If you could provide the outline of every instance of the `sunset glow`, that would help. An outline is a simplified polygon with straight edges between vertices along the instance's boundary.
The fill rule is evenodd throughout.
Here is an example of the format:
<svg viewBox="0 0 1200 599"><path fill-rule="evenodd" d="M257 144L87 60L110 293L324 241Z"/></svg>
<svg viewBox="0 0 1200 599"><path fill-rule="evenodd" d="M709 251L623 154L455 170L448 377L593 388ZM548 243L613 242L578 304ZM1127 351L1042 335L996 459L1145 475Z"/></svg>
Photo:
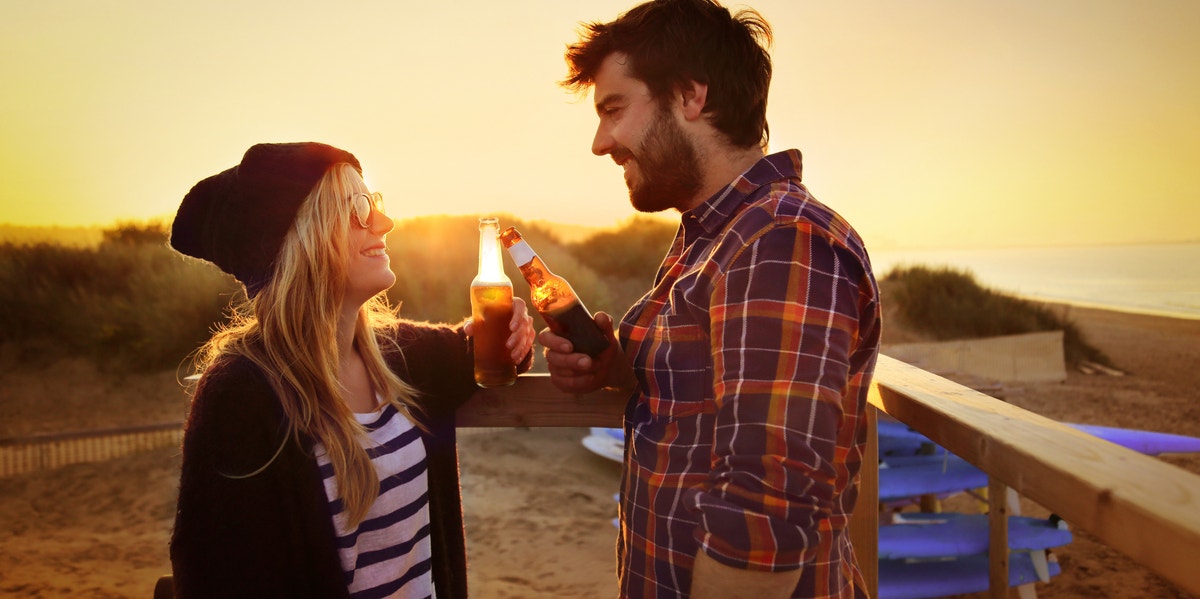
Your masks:
<svg viewBox="0 0 1200 599"><path fill-rule="evenodd" d="M596 119L588 98L575 98L556 85L565 73L563 51L582 21L610 20L634 4L628 0L417 3L178 3L65 1L6 3L0 16L0 223L23 225L102 225L121 220L169 217L193 183L237 163L245 149L256 142L316 140L353 151L397 218L436 214L512 214L519 218L605 227L633 216L618 166L589 152ZM1031 245L1194 240L1200 237L1200 76L1200 3L1066 0L1051 2L824 3L762 0L752 3L775 28L774 77L769 112L773 150L797 147L805 153L805 178L814 194L853 222L872 247Z"/></svg>

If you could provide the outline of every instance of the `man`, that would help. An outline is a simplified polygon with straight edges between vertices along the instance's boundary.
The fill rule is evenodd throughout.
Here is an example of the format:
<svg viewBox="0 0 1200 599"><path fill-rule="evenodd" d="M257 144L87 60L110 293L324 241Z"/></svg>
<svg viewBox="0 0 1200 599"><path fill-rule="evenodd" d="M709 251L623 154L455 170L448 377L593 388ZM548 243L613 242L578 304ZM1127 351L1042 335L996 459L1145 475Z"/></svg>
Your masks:
<svg viewBox="0 0 1200 599"><path fill-rule="evenodd" d="M540 335L555 386L579 394L607 386L631 391L625 417L626 453L620 502L619 581L622 597L863 597L867 594L848 537L848 522L857 494L866 436L864 408L881 336L878 293L862 240L841 217L811 197L800 181L801 155L794 150L766 156L766 104L771 70L769 25L754 11L730 12L709 0L657 0L639 5L612 22L589 24L581 40L568 48L569 75L563 85L580 93L592 88L599 124L591 149L622 166L632 205L641 211L679 210L682 224L650 290L621 320L618 343L607 314L595 315L613 345L595 360L573 351L569 342L545 329Z"/></svg>

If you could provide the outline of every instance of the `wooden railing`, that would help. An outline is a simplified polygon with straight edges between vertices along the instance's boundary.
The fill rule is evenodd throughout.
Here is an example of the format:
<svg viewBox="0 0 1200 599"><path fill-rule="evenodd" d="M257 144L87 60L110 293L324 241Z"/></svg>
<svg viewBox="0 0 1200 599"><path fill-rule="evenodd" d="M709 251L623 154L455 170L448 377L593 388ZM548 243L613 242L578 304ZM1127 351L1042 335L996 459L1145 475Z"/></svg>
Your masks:
<svg viewBox="0 0 1200 599"><path fill-rule="evenodd" d="M100 461L124 456L133 453L168 446L180 446L183 431L181 422L168 423L91 431L45 434L0 439L0 478L23 473L60 467L72 464Z"/></svg>
<svg viewBox="0 0 1200 599"><path fill-rule="evenodd" d="M989 497L1005 497L1007 488L1013 489L1191 593L1200 594L1200 570L1194 567L1200 551L1200 476L1099 439L886 356L880 357L869 401L871 405L901 421L990 475ZM620 427L625 397L608 391L579 396L558 393L546 375L522 375L512 387L481 390L459 411L458 425L467 427L554 426ZM878 472L875 461L868 461L850 534L872 591L877 584ZM992 597L1007 597L1007 534L1003 509L992 510L991 547L1005 548L992 561ZM870 452L875 452L875 431L872 425Z"/></svg>

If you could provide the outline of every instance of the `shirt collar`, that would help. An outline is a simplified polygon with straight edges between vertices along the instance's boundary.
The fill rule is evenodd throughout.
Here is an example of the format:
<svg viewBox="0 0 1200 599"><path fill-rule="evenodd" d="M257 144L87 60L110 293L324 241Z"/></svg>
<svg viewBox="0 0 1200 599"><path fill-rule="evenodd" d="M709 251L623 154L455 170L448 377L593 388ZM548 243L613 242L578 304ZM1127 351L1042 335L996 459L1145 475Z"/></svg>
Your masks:
<svg viewBox="0 0 1200 599"><path fill-rule="evenodd" d="M698 227L710 234L720 230L758 190L777 181L788 179L800 180L802 173L802 156L800 150L792 149L765 156L725 187L696 207L682 214L682 222L686 231L693 231Z"/></svg>

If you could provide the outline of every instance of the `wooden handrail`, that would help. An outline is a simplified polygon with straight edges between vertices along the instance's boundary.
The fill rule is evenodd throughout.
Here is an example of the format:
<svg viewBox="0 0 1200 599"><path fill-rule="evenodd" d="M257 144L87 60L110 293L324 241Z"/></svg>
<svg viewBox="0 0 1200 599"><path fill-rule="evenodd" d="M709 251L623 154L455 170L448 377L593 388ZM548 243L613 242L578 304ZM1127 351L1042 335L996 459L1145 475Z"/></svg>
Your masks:
<svg viewBox="0 0 1200 599"><path fill-rule="evenodd" d="M549 374L523 374L512 386L480 389L456 413L457 427L620 427L625 406L628 396L614 391L603 391L582 395L565 394L551 384Z"/></svg>
<svg viewBox="0 0 1200 599"><path fill-rule="evenodd" d="M1196 556L1200 554L1200 477L1163 461L1126 449L886 356L879 357L871 403L1027 497L1191 593L1200 593L1200 572L1195 567Z"/></svg>
<svg viewBox="0 0 1200 599"><path fill-rule="evenodd" d="M869 401L873 406L906 424L988 473L993 479L1013 489L1151 569L1188 592L1200 594L1200 573L1194 569L1195 556L1200 554L1200 477L1157 459L1136 453L886 356L880 357ZM552 426L591 427L618 427L627 397L611 391L578 396L561 393L552 386L547 375L526 374L510 387L481 390L459 410L458 425L468 427ZM878 470L871 459L863 468L859 502L851 526L851 535L873 595L876 587Z"/></svg>

